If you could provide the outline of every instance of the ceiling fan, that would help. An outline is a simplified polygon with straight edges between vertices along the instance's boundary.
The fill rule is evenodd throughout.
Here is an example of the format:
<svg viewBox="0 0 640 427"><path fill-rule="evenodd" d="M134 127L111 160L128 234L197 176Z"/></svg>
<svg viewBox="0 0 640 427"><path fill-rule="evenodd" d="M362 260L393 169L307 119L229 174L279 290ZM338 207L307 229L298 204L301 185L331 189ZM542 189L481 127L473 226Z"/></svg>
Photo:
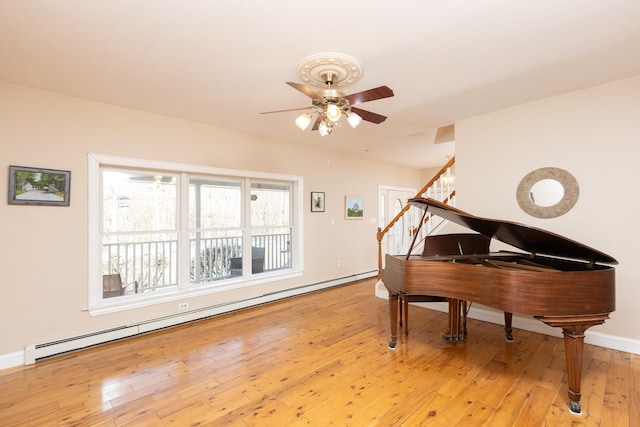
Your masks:
<svg viewBox="0 0 640 427"><path fill-rule="evenodd" d="M325 136L331 133L343 114L351 127L355 128L364 120L376 124L382 123L388 117L353 106L362 103L395 96L393 92L388 86L382 86L356 93L346 95L339 90L333 88L339 84L350 83L361 76L361 66L352 58L341 55L337 61L336 56L341 54L331 54L330 58L325 55L318 60L318 56L308 57L298 67L298 75L306 80L319 86L324 85L324 89L318 92L303 83L285 82L290 86L306 95L313 100L311 106L282 110L264 112L259 114L266 114L304 110L313 110L312 112L303 114L296 118L295 123L301 130L305 130L311 123L314 113L316 117L312 130L318 130L321 136Z"/></svg>

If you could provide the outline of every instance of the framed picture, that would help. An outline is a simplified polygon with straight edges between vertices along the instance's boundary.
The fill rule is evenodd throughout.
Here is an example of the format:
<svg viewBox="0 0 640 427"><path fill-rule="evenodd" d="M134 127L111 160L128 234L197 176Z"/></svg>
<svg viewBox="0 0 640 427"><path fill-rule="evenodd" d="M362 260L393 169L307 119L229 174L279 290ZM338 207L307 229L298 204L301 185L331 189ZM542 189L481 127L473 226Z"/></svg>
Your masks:
<svg viewBox="0 0 640 427"><path fill-rule="evenodd" d="M346 196L345 203L345 219L364 219L364 198L356 196Z"/></svg>
<svg viewBox="0 0 640 427"><path fill-rule="evenodd" d="M313 192L312 190L311 195L311 212L324 212L325 210L325 193L323 192Z"/></svg>
<svg viewBox="0 0 640 427"><path fill-rule="evenodd" d="M66 171L49 169L15 166L9 166L9 180L8 203L15 205L38 205L61 206L69 206L70 186L70 171Z"/></svg>

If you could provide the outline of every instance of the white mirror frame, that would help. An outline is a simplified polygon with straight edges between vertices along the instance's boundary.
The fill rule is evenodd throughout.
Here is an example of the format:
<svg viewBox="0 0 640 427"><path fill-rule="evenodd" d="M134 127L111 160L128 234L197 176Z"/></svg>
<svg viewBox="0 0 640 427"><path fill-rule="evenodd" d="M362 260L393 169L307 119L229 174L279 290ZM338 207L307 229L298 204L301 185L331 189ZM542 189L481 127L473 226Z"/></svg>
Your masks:
<svg viewBox="0 0 640 427"><path fill-rule="evenodd" d="M566 213L576 204L579 194L579 186L577 180L568 172L562 169L551 167L546 167L534 170L521 179L516 191L516 198L518 203L522 210L532 216L545 219L558 217ZM558 181L564 187L564 194L562 199L554 205L545 207L534 204L529 195L533 185L544 179L550 179Z"/></svg>

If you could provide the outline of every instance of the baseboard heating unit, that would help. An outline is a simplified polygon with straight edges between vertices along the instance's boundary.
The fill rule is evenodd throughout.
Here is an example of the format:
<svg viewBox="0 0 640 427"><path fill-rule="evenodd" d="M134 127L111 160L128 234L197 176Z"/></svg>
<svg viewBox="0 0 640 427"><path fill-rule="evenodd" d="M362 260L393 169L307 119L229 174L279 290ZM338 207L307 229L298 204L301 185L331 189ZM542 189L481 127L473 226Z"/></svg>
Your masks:
<svg viewBox="0 0 640 427"><path fill-rule="evenodd" d="M377 274L377 270L367 272L279 291L248 299L198 309L134 324L109 329L44 343L30 345L26 346L24 353L24 365L33 364L40 360L88 348L118 340L167 328L194 321L229 313L235 311L268 303L316 291L346 284L373 277Z"/></svg>

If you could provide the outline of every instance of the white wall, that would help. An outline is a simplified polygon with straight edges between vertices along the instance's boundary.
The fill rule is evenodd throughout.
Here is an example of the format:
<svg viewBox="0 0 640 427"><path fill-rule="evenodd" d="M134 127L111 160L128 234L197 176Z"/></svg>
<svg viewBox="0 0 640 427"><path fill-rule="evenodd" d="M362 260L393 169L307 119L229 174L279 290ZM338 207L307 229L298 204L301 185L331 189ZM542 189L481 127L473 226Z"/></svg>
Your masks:
<svg viewBox="0 0 640 427"><path fill-rule="evenodd" d="M95 153L241 169L300 175L304 177L304 204L305 271L302 277L259 286L239 292L223 292L190 300L190 308L194 309L374 270L377 266L377 220L377 192L379 184L407 187L420 187L420 171L351 157L334 150L328 163L329 149L323 144L293 144L263 140L224 129L12 85L0 84L0 133L1 137L0 188L6 191L9 165L71 170L71 194L69 207L15 206L0 202L0 257L2 268L0 291L3 303L0 312L0 356L23 351L26 345L45 342L173 314L177 312L177 304L163 304L147 308L91 317L84 309L87 305L87 153ZM365 197L365 220L344 220L344 197L347 193ZM326 195L326 213L310 213L310 191L324 191Z"/></svg>
<svg viewBox="0 0 640 427"><path fill-rule="evenodd" d="M7 189L7 165L16 165L71 170L71 207L10 206L0 202L0 258L2 267L0 325L0 357L24 350L25 346L176 313L175 303L91 318L85 310L87 302L87 156L89 152L243 169L303 175L306 199L310 191L326 191L327 201L326 213L309 213L309 199L305 201L305 272L302 278L258 287L249 291L259 294L373 270L377 267L376 223L371 223L379 184L419 188L424 183L420 171L350 157L333 150L331 164L327 163L328 151L322 144L308 146L261 140L229 130L20 87L0 84L0 170L0 188ZM640 339L638 302L640 285L636 246L640 236L636 219L639 203L635 197L635 187L640 181L637 159L640 149L640 76L483 115L456 122L456 170L458 207L477 215L512 220L550 230L599 249L617 258L617 308L609 322L591 329L636 342ZM576 208L560 218L543 220L527 216L517 205L514 193L520 179L530 170L547 166L561 167L572 173L580 184L580 196ZM366 218L362 221L343 221L344 195L358 194L366 197ZM189 302L193 308L234 300L236 296L226 292ZM336 268L336 259L342 260L342 268Z"/></svg>
<svg viewBox="0 0 640 427"><path fill-rule="evenodd" d="M640 238L638 186L640 182L638 159L640 155L640 76L514 107L456 122L456 165L457 207L479 216L515 221L552 231L607 253L619 261L616 271L616 310L605 324L590 329L624 339L640 340L640 273L638 257ZM516 201L515 192L520 179L534 169L547 166L565 169L577 179L580 189L577 205L565 215L555 219L540 219L529 216L520 209Z"/></svg>

